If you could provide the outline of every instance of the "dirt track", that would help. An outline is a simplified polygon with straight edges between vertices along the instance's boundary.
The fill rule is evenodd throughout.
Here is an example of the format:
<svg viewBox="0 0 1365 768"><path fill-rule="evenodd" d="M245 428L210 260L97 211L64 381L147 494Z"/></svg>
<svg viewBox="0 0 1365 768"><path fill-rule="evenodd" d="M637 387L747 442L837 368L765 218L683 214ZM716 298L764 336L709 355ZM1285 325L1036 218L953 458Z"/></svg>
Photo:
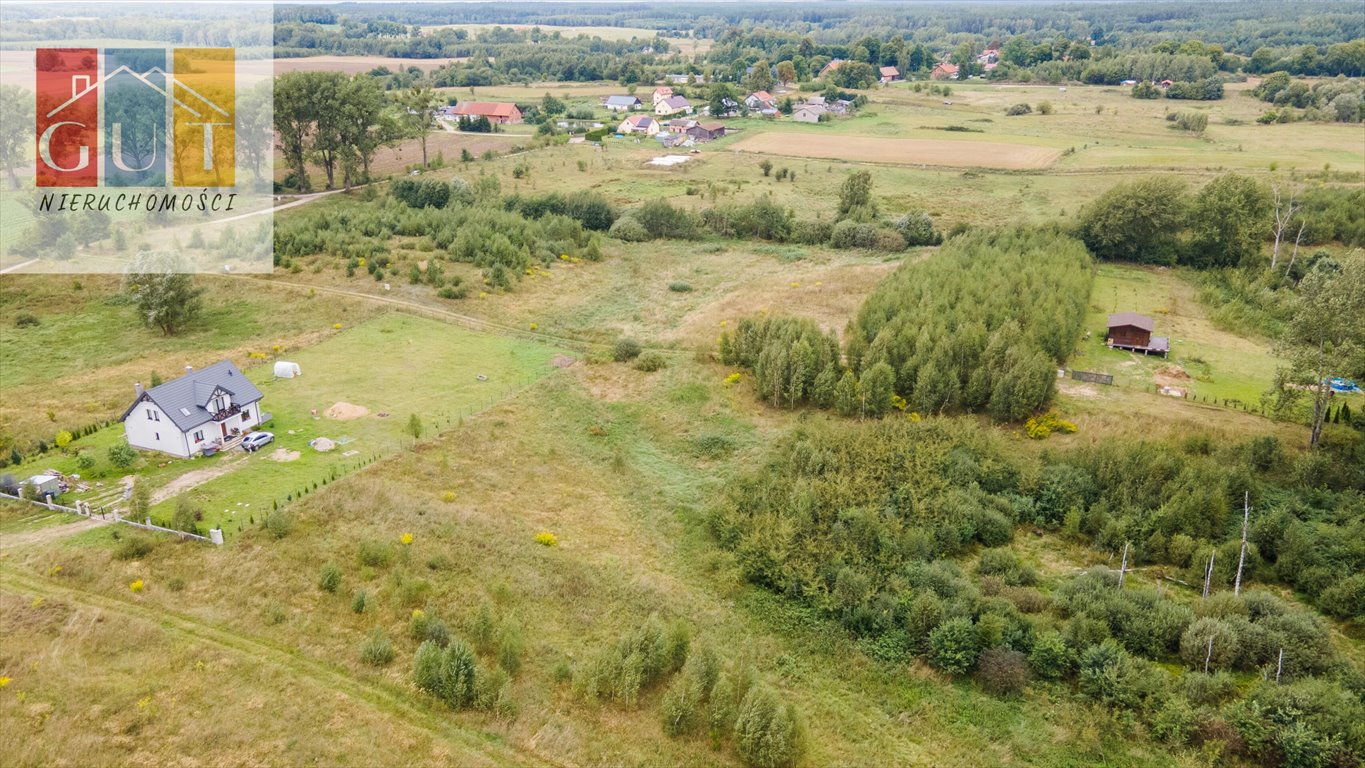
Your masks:
<svg viewBox="0 0 1365 768"><path fill-rule="evenodd" d="M731 147L736 150L800 157L840 159L849 161L909 165L927 165L953 167L978 167L1016 170L1037 169L1049 166L1061 157L1061 150L1029 145L994 142L941 139L908 139L770 131L744 138Z"/></svg>

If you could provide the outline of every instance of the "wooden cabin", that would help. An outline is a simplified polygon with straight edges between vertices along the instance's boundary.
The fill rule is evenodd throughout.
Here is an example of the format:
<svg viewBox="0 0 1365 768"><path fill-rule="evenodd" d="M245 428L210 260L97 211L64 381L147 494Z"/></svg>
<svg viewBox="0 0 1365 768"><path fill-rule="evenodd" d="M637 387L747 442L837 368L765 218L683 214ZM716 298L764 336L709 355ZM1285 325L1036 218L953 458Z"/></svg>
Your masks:
<svg viewBox="0 0 1365 768"><path fill-rule="evenodd" d="M1151 335L1156 327L1154 321L1151 317L1131 312L1109 314L1106 343L1109 347L1151 354L1160 354L1164 357L1169 354L1169 338Z"/></svg>

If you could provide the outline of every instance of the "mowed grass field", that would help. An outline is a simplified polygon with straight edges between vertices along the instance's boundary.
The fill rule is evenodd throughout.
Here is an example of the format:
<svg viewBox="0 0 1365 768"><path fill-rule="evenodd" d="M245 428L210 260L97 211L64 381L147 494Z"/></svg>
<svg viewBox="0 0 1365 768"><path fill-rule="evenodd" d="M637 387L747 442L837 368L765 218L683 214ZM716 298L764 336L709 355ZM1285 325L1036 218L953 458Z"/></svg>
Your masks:
<svg viewBox="0 0 1365 768"><path fill-rule="evenodd" d="M137 472L152 485L154 502L153 517L168 521L179 494L168 488L181 488L204 514L205 525L222 524L229 535L278 506L283 507L332 480L412 443L408 419L417 416L425 434L434 434L551 372L550 358L559 352L550 346L472 331L438 321L390 312L305 349L291 350L285 359L299 364L305 375L292 379L275 379L269 362L246 370L264 395L260 408L274 417L265 427L277 436L273 444L248 456L238 449L209 458L176 459L157 453L143 453ZM125 439L121 422L69 444L67 454L35 456L14 471L25 477L51 467L65 473L80 473L73 454L86 449L103 461L103 451ZM308 444L317 437L338 442L335 450L320 453ZM328 412L341 403L343 416ZM105 492L103 485L87 495L98 496Z"/></svg>
<svg viewBox="0 0 1365 768"><path fill-rule="evenodd" d="M204 306L202 319L180 334L168 337L141 323L135 307L124 300L118 278L93 275L68 276L10 275L0 278L0 433L23 445L41 439L51 443L55 432L118 417L131 401L135 381L149 386L153 373L170 380L188 365L202 367L227 357L244 366L251 352L268 353L277 346L288 355L337 334L335 323L349 328L379 314L375 305L339 298L310 298L237 279L200 277ZM39 324L21 328L15 325L20 315L34 315Z"/></svg>
<svg viewBox="0 0 1365 768"><path fill-rule="evenodd" d="M1085 327L1090 336L1081 340L1068 364L1070 368L1112 374L1118 387L1150 390L1155 386L1176 387L1195 398L1218 401L1233 400L1246 405L1257 405L1261 394L1270 388L1276 368L1288 363L1272 354L1271 342L1239 336L1214 326L1198 299L1196 289L1173 270L1101 263L1093 289ZM1108 314L1118 312L1138 312L1154 318L1156 326L1153 336L1169 336L1171 347L1169 358L1107 348L1105 341Z"/></svg>

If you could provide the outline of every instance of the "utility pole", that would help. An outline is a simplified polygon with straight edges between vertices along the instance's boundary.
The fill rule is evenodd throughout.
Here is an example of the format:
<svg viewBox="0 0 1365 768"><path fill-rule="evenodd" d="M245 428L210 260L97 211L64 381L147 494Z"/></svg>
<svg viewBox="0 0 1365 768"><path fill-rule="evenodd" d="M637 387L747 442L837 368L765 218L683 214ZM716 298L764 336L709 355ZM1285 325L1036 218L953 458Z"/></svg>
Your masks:
<svg viewBox="0 0 1365 768"><path fill-rule="evenodd" d="M1124 547L1118 583L1119 588L1122 588L1126 573L1126 565L1129 549L1129 542L1125 542L1125 547Z"/></svg>
<svg viewBox="0 0 1365 768"><path fill-rule="evenodd" d="M1240 597L1240 588L1247 546L1247 542L1249 519L1249 491L1244 491L1244 519L1240 552L1238 565L1235 582L1235 589L1234 594Z"/></svg>

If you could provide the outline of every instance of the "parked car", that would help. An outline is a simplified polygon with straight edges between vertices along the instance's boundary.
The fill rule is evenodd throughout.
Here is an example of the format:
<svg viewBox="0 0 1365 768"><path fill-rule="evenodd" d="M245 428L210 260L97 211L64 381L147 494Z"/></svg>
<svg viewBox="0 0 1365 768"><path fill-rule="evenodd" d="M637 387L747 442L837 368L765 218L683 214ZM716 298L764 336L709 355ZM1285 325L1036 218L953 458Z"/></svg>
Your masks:
<svg viewBox="0 0 1365 768"><path fill-rule="evenodd" d="M245 437L241 444L244 450L248 452L253 452L258 450L274 440L274 435L270 432L263 431L252 433Z"/></svg>

